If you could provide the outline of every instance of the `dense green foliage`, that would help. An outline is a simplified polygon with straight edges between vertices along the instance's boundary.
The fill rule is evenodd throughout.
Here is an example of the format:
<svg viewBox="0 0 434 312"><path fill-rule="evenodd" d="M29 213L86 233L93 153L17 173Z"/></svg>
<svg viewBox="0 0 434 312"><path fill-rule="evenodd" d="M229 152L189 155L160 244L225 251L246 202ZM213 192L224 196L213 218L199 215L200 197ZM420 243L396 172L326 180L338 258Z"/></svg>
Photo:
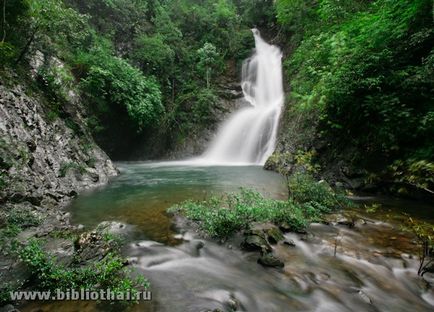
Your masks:
<svg viewBox="0 0 434 312"><path fill-rule="evenodd" d="M250 23L244 23L240 12L248 12L249 16L263 16L253 2L226 0L213 1L117 0L109 1L47 0L5 1L5 22L1 24L3 36L0 44L1 66L25 68L40 52L44 63L38 70L38 85L48 98L49 118L66 117L70 90L79 93L85 101L89 113L88 124L100 144L112 155L116 154L116 150L125 149L135 140L142 140L157 132L176 139L207 126L216 96L217 79L227 68L227 60L234 64L245 58L253 46ZM57 72L60 66L64 72Z"/></svg>
<svg viewBox="0 0 434 312"><path fill-rule="evenodd" d="M315 210L321 212L330 212L338 207L343 208L352 206L352 202L346 198L344 194L333 191L329 185L324 181L316 182L310 175L306 174L297 173L288 178L288 187L290 198L292 201L310 206Z"/></svg>
<svg viewBox="0 0 434 312"><path fill-rule="evenodd" d="M295 231L303 230L311 221L319 220L323 213L350 206L351 202L341 195L337 194L324 182L316 182L312 177L299 174L289 181L291 195L289 200L277 200L266 198L256 191L244 189L238 194L230 193L220 197L212 197L204 201L187 201L169 208L169 212L181 214L199 224L200 228L213 237L227 237L237 231L248 228L252 222L272 222L276 224L285 224Z"/></svg>
<svg viewBox="0 0 434 312"><path fill-rule="evenodd" d="M434 122L433 79L434 75L433 50L434 34L433 30L432 1L424 0L383 0L371 1L347 0L343 1L329 0L291 1L279 0L276 7L279 22L290 37L291 44L295 47L293 55L285 61L285 67L291 83L290 105L300 114L307 115L313 111L318 115L322 137L327 139L337 157L350 146L355 150L354 160L364 166L383 167L395 159L403 158L434 160Z"/></svg>

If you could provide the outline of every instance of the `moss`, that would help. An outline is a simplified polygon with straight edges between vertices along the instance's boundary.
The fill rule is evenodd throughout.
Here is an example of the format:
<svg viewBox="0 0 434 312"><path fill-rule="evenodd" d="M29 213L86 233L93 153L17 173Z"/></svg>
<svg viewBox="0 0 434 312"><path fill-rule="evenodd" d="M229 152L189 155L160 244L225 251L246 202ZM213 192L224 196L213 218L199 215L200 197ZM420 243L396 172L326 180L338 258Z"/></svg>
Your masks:
<svg viewBox="0 0 434 312"><path fill-rule="evenodd" d="M80 174L84 174L86 172L86 168L83 166L79 164L72 162L65 162L67 163L62 163L60 168L59 171L59 177L65 177L67 173L71 170L74 170L80 173Z"/></svg>

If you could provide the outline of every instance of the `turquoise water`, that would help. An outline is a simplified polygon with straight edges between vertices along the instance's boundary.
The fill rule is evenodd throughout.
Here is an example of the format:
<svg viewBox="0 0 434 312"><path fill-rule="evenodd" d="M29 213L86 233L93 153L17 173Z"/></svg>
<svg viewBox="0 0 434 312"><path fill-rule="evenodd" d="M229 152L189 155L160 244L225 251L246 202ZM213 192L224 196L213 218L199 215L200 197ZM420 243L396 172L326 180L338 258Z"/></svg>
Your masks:
<svg viewBox="0 0 434 312"><path fill-rule="evenodd" d="M259 166L224 167L226 166L204 167L165 163L130 162L130 163L116 163L121 173L106 186L80 195L70 206L73 224L82 224L90 228L103 221L121 221L136 226L137 234L142 238L170 244L177 242L173 238L172 221L166 213L166 209L174 204L190 199L203 199L214 194L217 195L223 192L239 191L240 187L252 188L272 198L287 198L287 192L284 179L278 174L265 170Z"/></svg>

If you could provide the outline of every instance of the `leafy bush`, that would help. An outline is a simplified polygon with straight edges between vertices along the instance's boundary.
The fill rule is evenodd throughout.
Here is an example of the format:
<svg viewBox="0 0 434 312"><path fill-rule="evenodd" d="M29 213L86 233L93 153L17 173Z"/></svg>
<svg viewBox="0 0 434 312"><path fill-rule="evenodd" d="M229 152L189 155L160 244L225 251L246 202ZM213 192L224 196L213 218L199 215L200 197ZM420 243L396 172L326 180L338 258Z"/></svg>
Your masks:
<svg viewBox="0 0 434 312"><path fill-rule="evenodd" d="M125 267L124 260L116 254L110 253L100 261L85 267L65 267L57 263L55 258L43 250L39 241L31 240L28 244L19 250L19 257L31 270L39 288L43 290L49 290L60 289L62 290L83 288L88 289L110 289L115 292L128 292L126 291L136 292L138 287L149 287L149 283L141 277L132 279L127 276L128 272Z"/></svg>
<svg viewBox="0 0 434 312"><path fill-rule="evenodd" d="M402 228L416 236L417 242L419 246L419 262L418 275L422 276L427 272L434 273L434 225L429 223L417 220L416 220L408 216Z"/></svg>
<svg viewBox="0 0 434 312"><path fill-rule="evenodd" d="M22 228L40 225L41 221L39 217L38 217L30 211L29 210L17 209L11 209L7 214L6 221L8 225L15 225L20 227L21 228Z"/></svg>
<svg viewBox="0 0 434 312"><path fill-rule="evenodd" d="M307 225L307 220L300 207L289 201L282 201L264 198L261 194L251 190L242 189L240 194L230 193L220 197L213 197L207 200L200 202L187 201L169 209L170 212L178 212L183 214L188 218L199 223L200 227L210 235L214 237L226 237L237 231L247 228L251 222L266 222L268 221L278 223L284 222L290 225L295 230L299 230L303 228Z"/></svg>
<svg viewBox="0 0 434 312"><path fill-rule="evenodd" d="M313 179L306 176L296 176L290 182L293 186L290 200L284 201L264 198L261 194L252 190L244 189L238 194L230 193L220 197L213 197L204 201L187 201L169 208L169 212L181 214L199 224L200 228L213 237L227 237L235 232L246 228L253 222L272 222L278 224L284 223L288 225L295 231L304 229L310 221L318 220L323 212L329 212L345 205L350 205L349 201L333 192L330 187L320 183L316 183Z"/></svg>
<svg viewBox="0 0 434 312"><path fill-rule="evenodd" d="M394 179L399 182L406 183L413 186L427 190L429 192L434 193L434 163L425 160L409 159L405 161L399 160L395 161L388 169L391 173Z"/></svg>
<svg viewBox="0 0 434 312"><path fill-rule="evenodd" d="M161 35L150 36L142 35L135 40L135 46L132 55L132 59L137 62L145 73L156 75L158 78L161 74L166 80L168 76L168 71L170 71L174 61L175 53L171 47L165 43Z"/></svg>
<svg viewBox="0 0 434 312"><path fill-rule="evenodd" d="M104 118L109 123L114 119L124 116L129 118L132 125L138 132L151 125L157 120L164 111L161 101L161 94L159 86L153 78L144 76L139 70L132 66L123 59L110 55L106 49L98 48L88 53L83 53L79 55L76 61L79 67L86 69L85 78L80 82L81 87L93 103L93 109L96 113Z"/></svg>
<svg viewBox="0 0 434 312"><path fill-rule="evenodd" d="M3 66L7 64L12 62L16 55L16 49L12 44L5 42L0 42L0 66Z"/></svg>
<svg viewBox="0 0 434 312"><path fill-rule="evenodd" d="M337 193L324 181L315 182L314 178L309 175L301 173L297 173L288 178L288 186L291 200L301 204L306 204L312 207L319 212L329 212L341 208L351 206L352 202L346 198L343 194Z"/></svg>

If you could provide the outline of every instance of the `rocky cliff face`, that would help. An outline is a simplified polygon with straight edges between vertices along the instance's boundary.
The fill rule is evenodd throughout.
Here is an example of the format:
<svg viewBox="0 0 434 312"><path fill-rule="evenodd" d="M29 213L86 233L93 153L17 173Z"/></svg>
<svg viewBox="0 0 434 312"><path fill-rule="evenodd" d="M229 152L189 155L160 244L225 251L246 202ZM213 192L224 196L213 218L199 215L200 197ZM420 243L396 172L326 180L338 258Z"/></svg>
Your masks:
<svg viewBox="0 0 434 312"><path fill-rule="evenodd" d="M37 206L54 206L65 202L81 190L106 183L109 177L118 173L106 154L94 142L83 126L79 107L80 103L70 103L69 115L67 119L55 118L50 118L42 96L35 94L30 95L30 89L22 85L8 86L0 82L0 164L1 174L0 203L11 202L15 203L28 202ZM75 127L67 126L68 122Z"/></svg>
<svg viewBox="0 0 434 312"><path fill-rule="evenodd" d="M217 134L219 127L229 116L232 113L244 106L249 105L244 99L240 83L229 79L228 80L221 82L218 88L218 100L211 109L210 116L212 116L205 128L192 132L189 136L185 137L180 141L175 143L173 148L163 156L163 158L176 159L181 159L201 155L206 150L210 143Z"/></svg>

